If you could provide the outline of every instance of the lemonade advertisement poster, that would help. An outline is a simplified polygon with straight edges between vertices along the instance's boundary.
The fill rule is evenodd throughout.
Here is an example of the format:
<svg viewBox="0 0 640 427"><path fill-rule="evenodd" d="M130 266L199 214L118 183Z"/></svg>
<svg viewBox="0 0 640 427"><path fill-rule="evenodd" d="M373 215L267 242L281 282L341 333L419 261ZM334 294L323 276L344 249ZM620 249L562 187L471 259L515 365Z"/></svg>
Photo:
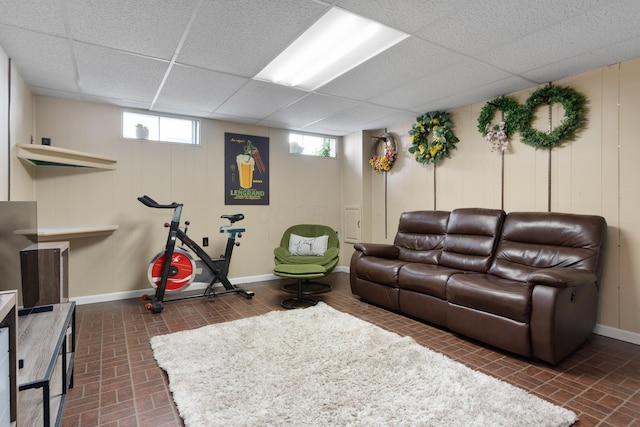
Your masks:
<svg viewBox="0 0 640 427"><path fill-rule="evenodd" d="M229 133L225 133L225 205L269 205L269 177L268 173L269 157L269 137L264 137Z"/></svg>

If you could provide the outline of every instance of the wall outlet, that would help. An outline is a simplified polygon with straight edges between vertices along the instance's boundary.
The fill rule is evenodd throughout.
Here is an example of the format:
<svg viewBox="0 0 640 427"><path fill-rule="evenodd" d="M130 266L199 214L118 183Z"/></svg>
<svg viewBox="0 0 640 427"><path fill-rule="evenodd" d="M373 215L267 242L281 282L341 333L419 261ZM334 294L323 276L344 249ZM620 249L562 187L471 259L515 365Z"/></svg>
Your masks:
<svg viewBox="0 0 640 427"><path fill-rule="evenodd" d="M202 243L203 247L207 247L209 244L209 238L207 237L203 237Z"/></svg>

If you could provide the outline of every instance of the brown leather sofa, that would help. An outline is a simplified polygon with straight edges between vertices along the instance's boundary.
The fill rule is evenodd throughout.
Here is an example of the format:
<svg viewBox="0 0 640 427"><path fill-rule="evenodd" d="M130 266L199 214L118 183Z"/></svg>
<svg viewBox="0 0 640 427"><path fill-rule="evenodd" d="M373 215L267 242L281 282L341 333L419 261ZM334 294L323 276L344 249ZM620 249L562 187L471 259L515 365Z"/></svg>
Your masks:
<svg viewBox="0 0 640 427"><path fill-rule="evenodd" d="M352 292L363 300L429 322L443 326L455 332L517 354L555 364L574 351L589 337L596 323L598 291L607 229L606 221L601 216L539 212L506 212L496 209L464 208L451 211L417 211L402 213L394 244L357 243L350 264L350 280Z"/></svg>

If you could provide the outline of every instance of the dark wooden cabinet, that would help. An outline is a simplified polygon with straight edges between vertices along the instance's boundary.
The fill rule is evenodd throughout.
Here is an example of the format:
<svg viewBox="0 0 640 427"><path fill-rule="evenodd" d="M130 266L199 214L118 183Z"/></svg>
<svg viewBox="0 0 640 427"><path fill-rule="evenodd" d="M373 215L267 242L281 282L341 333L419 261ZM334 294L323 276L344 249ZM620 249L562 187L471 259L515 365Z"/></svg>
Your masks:
<svg viewBox="0 0 640 427"><path fill-rule="evenodd" d="M32 307L41 305L54 304L68 301L68 278L69 242L39 242L31 245L20 251L20 257L22 277L22 295L24 307Z"/></svg>

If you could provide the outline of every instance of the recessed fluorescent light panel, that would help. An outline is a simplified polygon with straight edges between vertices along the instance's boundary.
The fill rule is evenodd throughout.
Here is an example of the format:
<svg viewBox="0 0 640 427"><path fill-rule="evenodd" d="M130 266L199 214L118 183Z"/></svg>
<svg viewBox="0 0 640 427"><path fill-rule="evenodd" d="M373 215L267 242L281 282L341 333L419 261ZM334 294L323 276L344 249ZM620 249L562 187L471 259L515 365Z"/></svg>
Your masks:
<svg viewBox="0 0 640 427"><path fill-rule="evenodd" d="M410 35L335 7L330 10L259 73L254 79L269 81L277 84L295 87L311 91L318 88L398 43Z"/></svg>

